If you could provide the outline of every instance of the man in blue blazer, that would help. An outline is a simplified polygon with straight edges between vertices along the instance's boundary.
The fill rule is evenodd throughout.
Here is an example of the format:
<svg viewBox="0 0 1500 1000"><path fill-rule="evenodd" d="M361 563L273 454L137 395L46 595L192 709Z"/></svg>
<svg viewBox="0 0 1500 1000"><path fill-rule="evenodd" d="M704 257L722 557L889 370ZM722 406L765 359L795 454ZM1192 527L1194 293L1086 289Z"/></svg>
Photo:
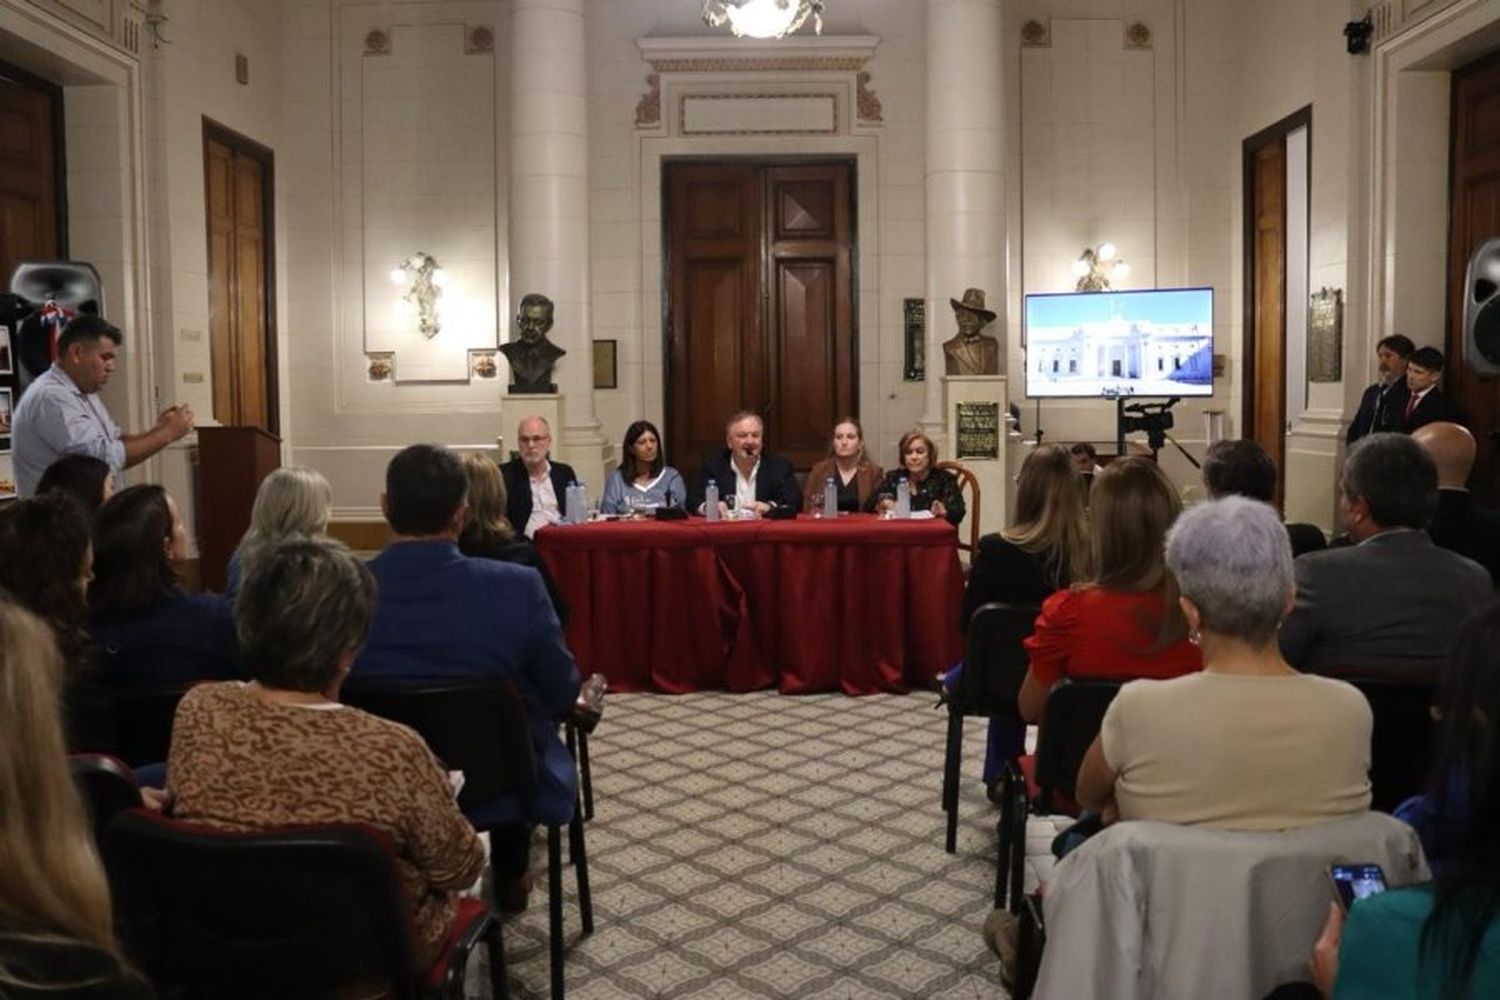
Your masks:
<svg viewBox="0 0 1500 1000"><path fill-rule="evenodd" d="M741 506L747 506L760 516L775 508L799 511L803 501L791 463L777 456L765 454L763 448L764 426L760 416L752 411L740 411L731 416L726 426L726 450L706 457L703 463L700 486L690 502L690 509L702 509L707 482L713 481L717 485L721 504L729 497L737 497Z"/></svg>
<svg viewBox="0 0 1500 1000"><path fill-rule="evenodd" d="M389 463L381 506L395 538L369 565L377 583L377 605L367 642L350 673L356 683L373 681L420 684L467 679L510 680L525 699L532 740L540 766L539 785L527 811L533 823L565 823L573 814L576 768L558 733L559 721L572 709L580 688L579 673L540 575L534 568L462 555L456 543L465 521L467 480L459 457L446 447L421 443L404 449ZM514 844L493 840L497 874L520 877L525 871L527 837L517 836Z"/></svg>

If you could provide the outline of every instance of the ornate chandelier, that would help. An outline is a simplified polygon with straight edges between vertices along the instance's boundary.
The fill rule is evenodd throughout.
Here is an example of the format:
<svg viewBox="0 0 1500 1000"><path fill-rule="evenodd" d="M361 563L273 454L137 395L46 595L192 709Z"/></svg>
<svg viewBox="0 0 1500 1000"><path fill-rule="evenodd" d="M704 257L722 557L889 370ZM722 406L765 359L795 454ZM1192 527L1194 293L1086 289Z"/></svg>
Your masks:
<svg viewBox="0 0 1500 1000"><path fill-rule="evenodd" d="M720 27L727 24L735 36L766 39L781 38L799 29L809 16L813 17L815 33L821 35L824 0L703 0L703 20L711 27Z"/></svg>

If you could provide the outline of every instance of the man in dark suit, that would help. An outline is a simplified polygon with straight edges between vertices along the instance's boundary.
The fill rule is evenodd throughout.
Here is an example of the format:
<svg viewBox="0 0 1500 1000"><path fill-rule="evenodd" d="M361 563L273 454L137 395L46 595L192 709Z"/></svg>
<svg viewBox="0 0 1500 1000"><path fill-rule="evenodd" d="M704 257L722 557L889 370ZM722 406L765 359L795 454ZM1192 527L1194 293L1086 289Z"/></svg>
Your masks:
<svg viewBox="0 0 1500 1000"><path fill-rule="evenodd" d="M1406 380L1409 395L1404 407L1400 430L1408 434L1429 423L1438 422L1467 423L1466 416L1458 406L1438 385L1444 366L1444 355L1435 348L1423 347L1414 352L1408 360Z"/></svg>
<svg viewBox="0 0 1500 1000"><path fill-rule="evenodd" d="M500 465L507 493L507 517L516 532L532 538L539 528L559 522L565 514L566 487L577 480L571 465L550 462L549 454L552 441L549 424L542 416L532 415L521 419L517 433L519 457Z"/></svg>
<svg viewBox="0 0 1500 1000"><path fill-rule="evenodd" d="M1346 433L1346 443L1351 446L1359 439L1371 433L1398 430L1401 415L1406 404L1408 393L1405 379L1408 359L1416 348L1411 339L1401 334L1393 334L1380 340L1376 346L1379 380L1364 391L1358 410Z"/></svg>
<svg viewBox="0 0 1500 1000"><path fill-rule="evenodd" d="M1437 502L1437 470L1430 456L1409 436L1383 432L1361 440L1349 454L1340 482L1340 513L1354 545L1305 554L1295 560L1296 601L1279 634L1281 653L1291 665L1308 673L1435 681L1464 617L1493 597L1490 576L1479 564L1433 544L1424 529Z"/></svg>
<svg viewBox="0 0 1500 1000"><path fill-rule="evenodd" d="M703 463L700 488L692 500L692 509L701 508L707 483L711 481L717 485L722 506L726 497L736 497L740 509L753 509L758 516L776 508L800 510L802 499L791 463L784 459L763 453L764 426L759 414L741 410L730 418L726 427L726 450L706 457Z"/></svg>
<svg viewBox="0 0 1500 1000"><path fill-rule="evenodd" d="M1461 425L1449 422L1434 422L1420 428L1411 436L1434 459L1438 474L1438 504L1427 532L1436 545L1474 560L1487 569L1494 584L1500 587L1500 512L1478 504L1466 486L1475 460L1476 444L1470 431Z"/></svg>
<svg viewBox="0 0 1500 1000"><path fill-rule="evenodd" d="M1270 456L1258 442L1250 439L1217 441L1207 449L1202 466L1202 478L1211 500L1229 496L1242 496L1273 505L1278 471ZM1294 556L1327 548L1327 540L1320 528L1310 523L1286 523L1286 528Z"/></svg>

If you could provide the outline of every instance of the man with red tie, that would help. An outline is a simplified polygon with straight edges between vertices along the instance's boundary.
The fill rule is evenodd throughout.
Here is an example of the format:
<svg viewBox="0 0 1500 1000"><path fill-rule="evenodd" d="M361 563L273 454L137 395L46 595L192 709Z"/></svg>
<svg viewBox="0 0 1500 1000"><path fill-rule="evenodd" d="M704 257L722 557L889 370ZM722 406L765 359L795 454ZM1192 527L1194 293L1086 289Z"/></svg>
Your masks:
<svg viewBox="0 0 1500 1000"><path fill-rule="evenodd" d="M1438 385L1444 366L1444 355L1433 347L1421 347L1408 358L1406 379L1409 393L1400 426L1402 432L1409 433L1430 423L1442 421L1466 425L1468 420L1461 409Z"/></svg>

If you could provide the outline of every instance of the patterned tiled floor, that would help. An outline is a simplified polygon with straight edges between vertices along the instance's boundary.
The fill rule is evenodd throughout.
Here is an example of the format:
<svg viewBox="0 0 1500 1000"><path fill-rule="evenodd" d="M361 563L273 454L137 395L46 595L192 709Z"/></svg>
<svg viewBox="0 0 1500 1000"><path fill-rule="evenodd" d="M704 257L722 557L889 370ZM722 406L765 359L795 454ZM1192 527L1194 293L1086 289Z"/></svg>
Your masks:
<svg viewBox="0 0 1500 1000"><path fill-rule="evenodd" d="M565 874L568 996L588 998L993 998L1001 995L997 966L978 934L992 896L995 815L975 777L983 726L969 726L958 853L943 852L939 783L945 721L930 695L782 697L769 694L611 695L606 718L591 741L597 810L586 834L597 925L592 937L580 937L571 870ZM538 884L527 913L504 924L512 993L517 998L546 996L548 980L544 849L533 854Z"/></svg>

